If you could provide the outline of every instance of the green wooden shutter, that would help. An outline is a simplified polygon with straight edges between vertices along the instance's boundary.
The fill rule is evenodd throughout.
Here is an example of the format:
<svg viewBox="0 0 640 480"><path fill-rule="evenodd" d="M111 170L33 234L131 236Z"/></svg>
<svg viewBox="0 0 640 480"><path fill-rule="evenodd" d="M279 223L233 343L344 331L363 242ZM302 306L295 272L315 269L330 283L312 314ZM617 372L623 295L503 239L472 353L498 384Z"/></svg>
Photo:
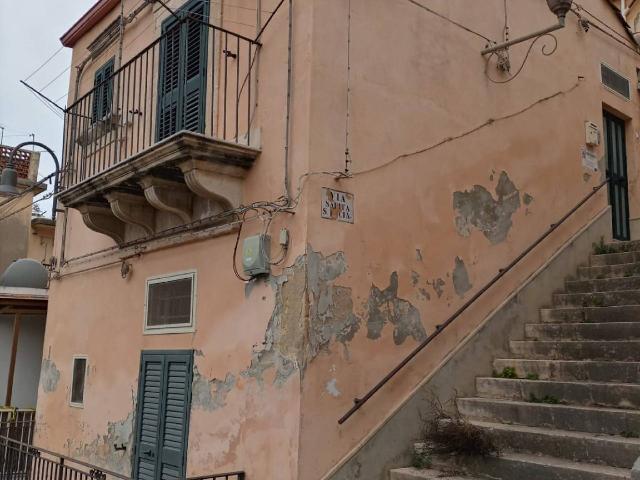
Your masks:
<svg viewBox="0 0 640 480"><path fill-rule="evenodd" d="M112 58L104 65L97 70L94 77L94 90L92 102L92 120L94 123L107 117L111 110L113 86L114 59Z"/></svg>
<svg viewBox="0 0 640 480"><path fill-rule="evenodd" d="M184 22L180 22L173 16L163 23L163 38L161 42L161 53L157 139L161 140L181 130L204 132L206 85L208 27L197 20L208 21L209 4L208 0L194 0L186 4L177 14L189 17Z"/></svg>
<svg viewBox="0 0 640 480"><path fill-rule="evenodd" d="M184 478L188 428L192 371L191 356L179 355L169 355L166 361L166 396L162 432L160 468L160 475L162 479L177 479Z"/></svg>
<svg viewBox="0 0 640 480"><path fill-rule="evenodd" d="M155 480L158 476L158 448L160 437L160 429L162 410L162 395L165 365L165 358L161 355L151 355L143 354L141 361L138 400L138 420L136 448L135 476L136 480Z"/></svg>
<svg viewBox="0 0 640 480"><path fill-rule="evenodd" d="M162 60L160 68L160 80L158 100L158 118L157 137L159 141L178 131L178 116L180 97L180 69L181 27L177 20L171 19L163 25L163 37L160 47L160 53Z"/></svg>
<svg viewBox="0 0 640 480"><path fill-rule="evenodd" d="M185 23L184 28L185 32L184 79L184 87L182 117L182 129L201 133L204 129L204 116L206 68L206 61L207 27L198 21L189 18ZM205 15L207 4L200 2L188 11L197 18L201 19Z"/></svg>
<svg viewBox="0 0 640 480"><path fill-rule="evenodd" d="M193 351L168 351L164 352L142 352L138 398L134 479L139 480L178 480L185 477L192 380L193 358Z"/></svg>

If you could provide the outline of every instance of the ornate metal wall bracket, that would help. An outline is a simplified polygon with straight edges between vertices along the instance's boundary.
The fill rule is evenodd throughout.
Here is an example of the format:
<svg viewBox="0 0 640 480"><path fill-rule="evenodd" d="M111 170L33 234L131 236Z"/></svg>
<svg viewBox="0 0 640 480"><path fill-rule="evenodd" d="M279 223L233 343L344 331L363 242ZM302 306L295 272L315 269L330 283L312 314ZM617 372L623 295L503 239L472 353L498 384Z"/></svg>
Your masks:
<svg viewBox="0 0 640 480"><path fill-rule="evenodd" d="M489 72L489 67L491 63L491 59L495 56L497 59L496 64L497 68L503 72L510 74L511 70L511 64L508 52L508 46L501 49L490 52L486 58L485 74L491 82L499 84L505 84L515 79L522 71L534 47L539 40L544 39L553 43L544 42L541 47L541 53L545 56L551 56L556 52L558 45L558 41L555 35L550 33L546 33L536 37L531 41L524 58L521 64L514 74L503 80L492 78Z"/></svg>
<svg viewBox="0 0 640 480"><path fill-rule="evenodd" d="M551 40L553 43L551 47L548 42L542 45L542 51L543 55L548 56L552 55L557 50L558 44L558 40L552 33L565 27L565 16L559 16L557 24L521 37L508 41L499 44L495 43L490 44L480 53L485 56L486 62L485 73L489 80L495 83L503 84L511 81L517 77L522 71L536 43L541 39ZM507 73L511 73L511 64L509 56L509 47L525 42L532 40L529 46L522 63L514 74L503 80L492 78L489 72L489 67L491 60L494 56L497 58L496 66L500 70Z"/></svg>

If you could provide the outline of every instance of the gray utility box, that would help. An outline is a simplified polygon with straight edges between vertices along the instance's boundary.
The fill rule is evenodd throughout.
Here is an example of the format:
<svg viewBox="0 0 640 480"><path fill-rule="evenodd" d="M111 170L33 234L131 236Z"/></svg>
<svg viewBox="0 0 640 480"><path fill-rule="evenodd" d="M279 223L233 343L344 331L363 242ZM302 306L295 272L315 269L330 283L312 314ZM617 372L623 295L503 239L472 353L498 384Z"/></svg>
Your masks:
<svg viewBox="0 0 640 480"><path fill-rule="evenodd" d="M243 267L245 274L253 277L270 273L270 236L261 234L245 238L243 245Z"/></svg>

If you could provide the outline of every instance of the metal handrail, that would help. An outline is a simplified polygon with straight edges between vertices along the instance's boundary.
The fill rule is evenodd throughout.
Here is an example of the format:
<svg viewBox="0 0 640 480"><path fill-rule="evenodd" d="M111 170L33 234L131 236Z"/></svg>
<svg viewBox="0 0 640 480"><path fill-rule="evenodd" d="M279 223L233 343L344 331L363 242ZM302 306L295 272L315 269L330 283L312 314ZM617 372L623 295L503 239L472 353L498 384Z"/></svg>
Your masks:
<svg viewBox="0 0 640 480"><path fill-rule="evenodd" d="M569 218L574 213L600 190L604 186L608 184L610 178L607 178L596 187L557 222L551 225L544 234L537 239L511 262L504 268L499 270L497 274L442 324L436 326L436 331L429 336L413 350L395 367L361 398L354 398L354 406L349 409L338 421L339 424L343 424L415 357L419 353L436 338L463 313L480 297L536 247Z"/></svg>

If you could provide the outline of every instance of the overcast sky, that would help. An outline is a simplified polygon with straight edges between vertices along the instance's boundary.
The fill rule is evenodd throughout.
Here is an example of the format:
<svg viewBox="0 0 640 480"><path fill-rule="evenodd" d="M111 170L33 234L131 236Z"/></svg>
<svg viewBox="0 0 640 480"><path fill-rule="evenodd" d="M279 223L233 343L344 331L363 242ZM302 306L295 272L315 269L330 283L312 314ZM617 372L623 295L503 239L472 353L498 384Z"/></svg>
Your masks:
<svg viewBox="0 0 640 480"><path fill-rule="evenodd" d="M31 139L27 134L35 133L35 140L50 146L61 159L61 150L63 121L32 95L19 81L26 78L61 47L60 36L94 4L96 0L0 0L0 126L4 127L4 144L11 146ZM64 48L45 66L27 81L37 89L43 89L43 93L65 106L68 83L71 49ZM54 165L48 154L42 153L38 177L42 177L54 171ZM50 202L42 202L45 210L50 211ZM47 86L58 75L57 79Z"/></svg>

